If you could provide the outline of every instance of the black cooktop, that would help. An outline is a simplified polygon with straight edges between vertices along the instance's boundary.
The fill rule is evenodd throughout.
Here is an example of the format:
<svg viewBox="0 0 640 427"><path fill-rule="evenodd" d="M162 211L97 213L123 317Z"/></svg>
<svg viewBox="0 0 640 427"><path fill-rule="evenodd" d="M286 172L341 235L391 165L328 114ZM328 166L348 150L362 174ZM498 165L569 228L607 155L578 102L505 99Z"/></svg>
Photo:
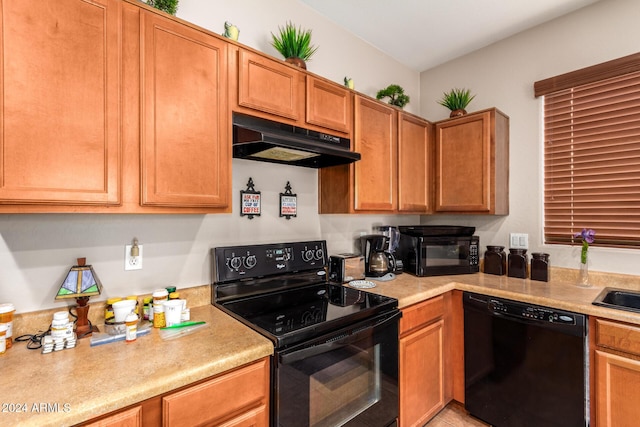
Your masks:
<svg viewBox="0 0 640 427"><path fill-rule="evenodd" d="M346 286L324 283L320 283L296 289L290 289L265 295L217 304L222 309L273 340L278 348L300 342L372 317L378 314L389 312L397 309L397 300Z"/></svg>
<svg viewBox="0 0 640 427"><path fill-rule="evenodd" d="M398 300L347 286L328 283L324 268L326 264L326 245L324 241L288 243L217 248L213 249L214 261L214 280L212 294L212 303L237 319L271 339L277 348L284 348L378 316L397 311Z"/></svg>

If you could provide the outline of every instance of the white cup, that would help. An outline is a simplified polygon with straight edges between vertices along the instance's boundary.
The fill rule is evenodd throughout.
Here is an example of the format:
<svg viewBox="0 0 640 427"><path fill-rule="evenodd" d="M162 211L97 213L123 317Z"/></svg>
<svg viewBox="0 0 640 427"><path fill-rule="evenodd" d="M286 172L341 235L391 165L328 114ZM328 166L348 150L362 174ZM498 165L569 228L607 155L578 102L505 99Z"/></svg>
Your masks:
<svg viewBox="0 0 640 427"><path fill-rule="evenodd" d="M119 323L124 322L127 315L134 311L137 300L122 300L113 303L112 305L114 313L114 320Z"/></svg>
<svg viewBox="0 0 640 427"><path fill-rule="evenodd" d="M163 305L165 313L165 321L167 327L175 325L181 323L181 318L184 302L184 300L175 299L177 300L169 300L164 302Z"/></svg>

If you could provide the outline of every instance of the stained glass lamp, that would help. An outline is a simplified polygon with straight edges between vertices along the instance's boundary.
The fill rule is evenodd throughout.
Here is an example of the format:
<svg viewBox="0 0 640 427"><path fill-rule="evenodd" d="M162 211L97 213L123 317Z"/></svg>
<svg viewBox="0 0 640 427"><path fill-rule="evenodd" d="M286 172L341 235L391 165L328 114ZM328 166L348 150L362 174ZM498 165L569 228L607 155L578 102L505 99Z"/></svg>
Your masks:
<svg viewBox="0 0 640 427"><path fill-rule="evenodd" d="M102 285L91 265L86 265L86 258L77 258L77 264L70 269L67 275L55 297L56 300L71 298L76 298L77 305L76 308L77 318L75 322L75 331L78 339L85 337L90 336L93 331L97 332L97 328L91 325L88 319L88 314L89 308L88 301L91 296L101 295Z"/></svg>

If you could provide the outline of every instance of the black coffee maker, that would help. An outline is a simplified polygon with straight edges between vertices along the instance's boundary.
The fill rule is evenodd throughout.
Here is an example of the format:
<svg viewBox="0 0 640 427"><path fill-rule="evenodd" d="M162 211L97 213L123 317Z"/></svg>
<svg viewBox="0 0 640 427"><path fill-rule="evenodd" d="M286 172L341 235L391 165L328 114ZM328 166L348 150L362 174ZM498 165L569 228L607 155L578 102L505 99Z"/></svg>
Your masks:
<svg viewBox="0 0 640 427"><path fill-rule="evenodd" d="M365 264L365 277L381 277L393 271L393 267L395 264L395 260L392 254L387 251L389 240L387 236L380 234L376 234L372 235L360 236L361 252L364 258Z"/></svg>

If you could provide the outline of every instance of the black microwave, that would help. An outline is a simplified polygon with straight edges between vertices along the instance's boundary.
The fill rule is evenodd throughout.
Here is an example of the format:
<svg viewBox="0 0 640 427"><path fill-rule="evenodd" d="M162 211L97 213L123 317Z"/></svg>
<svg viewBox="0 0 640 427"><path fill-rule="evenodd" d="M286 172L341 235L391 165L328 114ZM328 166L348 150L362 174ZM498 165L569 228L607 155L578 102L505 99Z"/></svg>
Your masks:
<svg viewBox="0 0 640 427"><path fill-rule="evenodd" d="M479 272L479 237L474 235L475 227L461 226L438 226L419 225L415 226L399 226L400 236L397 257L402 260L405 272L418 276L431 276L465 274L475 273Z"/></svg>

